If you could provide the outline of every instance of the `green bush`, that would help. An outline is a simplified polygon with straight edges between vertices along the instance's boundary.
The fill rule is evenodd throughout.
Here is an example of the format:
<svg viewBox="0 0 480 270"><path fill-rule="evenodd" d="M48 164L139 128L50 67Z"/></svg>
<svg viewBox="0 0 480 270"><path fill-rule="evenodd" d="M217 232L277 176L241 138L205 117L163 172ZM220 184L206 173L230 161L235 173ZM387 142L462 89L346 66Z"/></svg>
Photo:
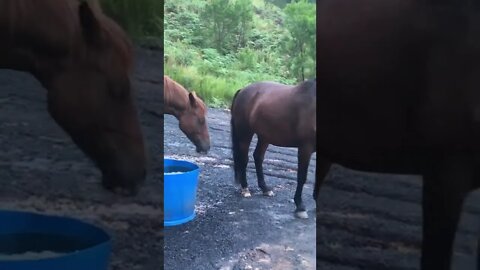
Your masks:
<svg viewBox="0 0 480 270"><path fill-rule="evenodd" d="M142 39L140 38L154 36L163 39L163 8L164 0L101 0L100 2L105 13L111 17L121 25L132 37Z"/></svg>
<svg viewBox="0 0 480 270"><path fill-rule="evenodd" d="M285 14L281 8L263 0L167 0L165 7L166 18L165 25L165 59L164 72L189 90L194 91L211 107L229 107L233 96L236 91L254 82L261 81L274 81L289 84L296 84L298 76L295 71L299 64L303 64L308 75L314 71L315 64L314 60L308 59L300 63L297 58L292 59L287 45L291 35L285 25ZM229 15L235 7L243 9L242 14L251 14L247 24L243 19L230 20ZM211 3L215 3L217 9L225 9L220 21L215 21L215 13L210 5L209 13L204 11ZM213 33L213 29L221 30L221 33ZM232 6L225 7L219 4ZM205 20L207 13L210 16Z"/></svg>

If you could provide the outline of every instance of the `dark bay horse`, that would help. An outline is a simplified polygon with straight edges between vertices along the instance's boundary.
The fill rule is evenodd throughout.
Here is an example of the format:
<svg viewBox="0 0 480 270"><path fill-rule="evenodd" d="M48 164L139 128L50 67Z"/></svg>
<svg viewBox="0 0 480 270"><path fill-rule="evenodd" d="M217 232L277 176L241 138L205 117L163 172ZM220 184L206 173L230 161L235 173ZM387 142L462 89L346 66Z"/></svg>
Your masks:
<svg viewBox="0 0 480 270"><path fill-rule="evenodd" d="M314 197L318 198L321 182L333 162L356 170L400 174L417 174L423 176L423 235L421 270L448 270L451 266L453 243L464 200L468 193L480 187L480 11L477 4L472 1L356 0L323 0L318 2L317 52L318 58L318 103L317 126L319 130L317 144L317 180Z"/></svg>
<svg viewBox="0 0 480 270"><path fill-rule="evenodd" d="M97 1L57 0L1 0L0 5L0 68L11 69L30 73L46 88L48 99L48 112L86 155L93 160L103 175L102 185L107 189L124 193L135 194L146 175L146 151L131 88L130 76L133 53L131 43L122 29L102 12Z"/></svg>
<svg viewBox="0 0 480 270"><path fill-rule="evenodd" d="M257 82L237 91L234 96L231 107L231 125L232 147L234 165L235 183L240 183L243 197L251 197L246 178L246 169L248 162L249 147L254 134L258 137L257 144L253 154L258 184L265 196L274 196L270 187L265 183L263 171L263 162L266 150L270 144L282 147L293 147L298 148L298 161L297 186L294 198L296 206L295 215L300 218L309 218L302 200L303 187L307 179L307 174L311 156L316 150L316 79L306 81L294 86L286 85L273 82Z"/></svg>
<svg viewBox="0 0 480 270"><path fill-rule="evenodd" d="M199 153L207 153L210 148L210 138L206 118L207 112L207 108L203 101L193 92L189 92L180 84L164 74L164 113L175 116L179 121L179 126L181 130L196 147L196 151Z"/></svg>

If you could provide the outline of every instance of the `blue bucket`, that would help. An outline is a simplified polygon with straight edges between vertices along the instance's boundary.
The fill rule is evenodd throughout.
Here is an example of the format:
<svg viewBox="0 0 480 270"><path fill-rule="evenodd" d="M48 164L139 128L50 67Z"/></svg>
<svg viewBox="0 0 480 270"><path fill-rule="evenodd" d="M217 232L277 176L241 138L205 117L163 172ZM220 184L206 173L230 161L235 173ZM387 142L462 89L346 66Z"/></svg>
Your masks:
<svg viewBox="0 0 480 270"><path fill-rule="evenodd" d="M111 251L111 240L108 234L99 228L75 219L24 212L0 210L0 270L87 270L107 270ZM44 252L53 252L46 256ZM26 252L31 253L26 256Z"/></svg>
<svg viewBox="0 0 480 270"><path fill-rule="evenodd" d="M198 180L200 169L196 164L190 162L171 159L164 159L164 226L173 226L182 224L190 221L195 218L195 210L196 196L198 184Z"/></svg>

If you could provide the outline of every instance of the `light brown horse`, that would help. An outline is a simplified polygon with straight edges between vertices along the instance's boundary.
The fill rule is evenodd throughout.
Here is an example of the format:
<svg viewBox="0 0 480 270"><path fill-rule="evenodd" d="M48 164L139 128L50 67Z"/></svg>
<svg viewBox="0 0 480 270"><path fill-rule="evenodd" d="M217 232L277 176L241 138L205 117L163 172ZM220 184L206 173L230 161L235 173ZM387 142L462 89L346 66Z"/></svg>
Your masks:
<svg viewBox="0 0 480 270"><path fill-rule="evenodd" d="M134 195L146 176L146 155L143 138L133 98L129 74L132 68L132 46L124 31L114 22L102 13L99 5L96 1L58 0L1 0L0 5L0 68L13 69L30 73L47 89L48 103L48 110L53 119L60 125L84 153L93 160L103 174L103 186L110 190L122 190Z"/></svg>
<svg viewBox="0 0 480 270"><path fill-rule="evenodd" d="M307 179L307 174L311 156L316 150L316 79L306 81L294 86L281 84L273 82L260 82L254 83L236 92L231 105L231 125L232 147L234 165L235 183L240 183L242 190L242 196L247 197L251 196L246 178L246 169L248 162L249 147L254 134L257 134L258 141L253 155L255 164L258 184L265 196L274 196L271 188L265 184L263 169L263 163L266 150L270 144L282 147L293 147L298 148L298 161L297 186L294 198L296 206L295 215L300 218L309 218L302 200L303 187Z"/></svg>
<svg viewBox="0 0 480 270"><path fill-rule="evenodd" d="M182 131L195 146L198 153L207 153L210 148L210 138L206 119L207 113L207 108L202 100L193 92L189 92L180 84L164 74L164 113L175 116L179 121L179 126Z"/></svg>
<svg viewBox="0 0 480 270"><path fill-rule="evenodd" d="M462 0L426 1L402 0L323 0L318 2L317 52L318 58L318 130L317 185L315 195L317 199L321 183L332 161L356 170L390 173L423 175L423 235L421 270L450 270L454 239L464 200L468 193L480 187L480 14L478 2Z"/></svg>

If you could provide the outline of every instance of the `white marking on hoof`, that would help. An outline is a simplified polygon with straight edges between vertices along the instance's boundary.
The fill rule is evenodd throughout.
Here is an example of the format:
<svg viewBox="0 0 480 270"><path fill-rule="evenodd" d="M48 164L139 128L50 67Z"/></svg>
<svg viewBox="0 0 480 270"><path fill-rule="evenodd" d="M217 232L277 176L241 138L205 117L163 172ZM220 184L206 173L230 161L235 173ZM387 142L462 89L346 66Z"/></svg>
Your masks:
<svg viewBox="0 0 480 270"><path fill-rule="evenodd" d="M241 195L245 198L251 197L251 194L249 190L247 189L249 188L245 188L241 190Z"/></svg>
<svg viewBox="0 0 480 270"><path fill-rule="evenodd" d="M272 197L275 195L273 191L269 190L271 191L268 191L263 193L265 196Z"/></svg>
<svg viewBox="0 0 480 270"><path fill-rule="evenodd" d="M308 219L308 215L306 211L298 211L300 212L295 212L295 216L298 218L303 219Z"/></svg>

